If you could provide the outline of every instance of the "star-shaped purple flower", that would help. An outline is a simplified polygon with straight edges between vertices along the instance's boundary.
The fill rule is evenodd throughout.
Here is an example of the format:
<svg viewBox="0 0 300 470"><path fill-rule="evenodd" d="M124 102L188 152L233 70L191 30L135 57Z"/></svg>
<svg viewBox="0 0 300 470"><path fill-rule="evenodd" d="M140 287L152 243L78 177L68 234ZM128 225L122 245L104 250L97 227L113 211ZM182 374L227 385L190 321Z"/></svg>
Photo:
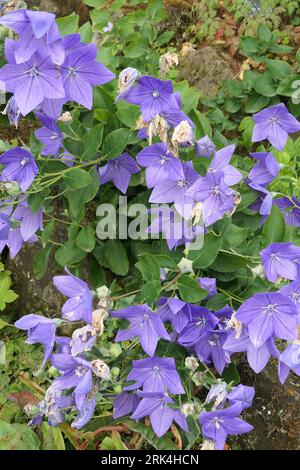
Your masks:
<svg viewBox="0 0 300 470"><path fill-rule="evenodd" d="M58 99L65 98L65 92L60 72L52 62L50 58L40 55L36 53L26 62L18 64L8 64L0 69L0 78L5 84L7 91L14 93L14 97L18 107L24 116L39 106L45 98L54 99Z"/></svg>
<svg viewBox="0 0 300 470"><path fill-rule="evenodd" d="M235 318L248 327L250 340L255 347L259 347L274 335L279 338L289 340L297 339L297 311L294 303L288 297L278 293L271 292L269 293L259 293L244 302L237 311Z"/></svg>
<svg viewBox="0 0 300 470"><path fill-rule="evenodd" d="M0 178L1 181L11 182L14 181L18 183L22 191L26 191L32 183L39 170L32 155L28 151L20 147L16 147L3 153L0 157L0 164L5 166L1 173Z"/></svg>
<svg viewBox="0 0 300 470"><path fill-rule="evenodd" d="M174 203L176 209L182 217L189 219L191 215L194 205L193 197L187 191L199 177L198 173L195 172L192 162L183 162L184 179L180 176L175 179L169 179L158 183L153 190L150 197L149 202L154 203Z"/></svg>
<svg viewBox="0 0 300 470"><path fill-rule="evenodd" d="M137 173L141 170L135 161L128 153L124 153L118 157L111 160L104 166L99 168L100 182L102 184L112 181L115 186L124 194L126 194L129 184L132 175Z"/></svg>
<svg viewBox="0 0 300 470"><path fill-rule="evenodd" d="M67 275L55 276L53 280L55 287L64 295L69 298L62 308L62 317L70 321L77 321L82 320L90 324L92 323L92 294L86 283L73 275L66 269Z"/></svg>
<svg viewBox="0 0 300 470"><path fill-rule="evenodd" d="M254 428L239 417L242 410L241 405L237 403L222 410L217 410L209 412L201 412L199 416L199 421L202 427L202 433L205 438L215 440L216 450L223 450L227 435L242 434L250 431Z"/></svg>
<svg viewBox="0 0 300 470"><path fill-rule="evenodd" d="M30 314L23 317L15 323L15 326L20 329L28 332L28 337L26 342L29 344L34 344L39 343L43 345L45 350L43 362L41 367L44 367L52 352L55 341L55 333L56 329L55 324L53 320L34 314Z"/></svg>
<svg viewBox="0 0 300 470"><path fill-rule="evenodd" d="M146 304L142 305L132 306L111 313L112 316L129 320L130 324L130 328L123 330L119 330L116 337L115 341L125 341L138 337L144 351L150 356L154 356L159 338L161 338L170 341L171 339L164 326L158 314L153 313Z"/></svg>
<svg viewBox="0 0 300 470"><path fill-rule="evenodd" d="M294 133L300 130L300 124L289 112L284 104L280 103L269 107L255 114L253 117L255 124L253 129L252 142L258 142L266 139L279 151L283 149L290 133Z"/></svg>
<svg viewBox="0 0 300 470"><path fill-rule="evenodd" d="M178 374L176 368L175 360L172 358L163 358L155 356L150 358L146 358L141 360L136 360L132 362L133 367L126 380L127 382L133 380L136 382L132 385L126 386L123 390L131 390L138 389L142 387L144 392L169 392L175 395L180 394L184 394L185 392Z"/></svg>
<svg viewBox="0 0 300 470"><path fill-rule="evenodd" d="M285 220L288 225L291 225L299 228L300 226L300 202L293 194L292 199L292 200L285 196L281 198L277 199L276 199L272 202L280 209L284 216Z"/></svg>
<svg viewBox="0 0 300 470"><path fill-rule="evenodd" d="M88 109L92 109L93 101L93 86L102 85L110 81L114 78L114 74L103 65L96 61L97 52L97 48L95 44L90 44L74 50L68 54L62 67L62 71L63 81L67 98L77 102Z"/></svg>
<svg viewBox="0 0 300 470"><path fill-rule="evenodd" d="M172 299L165 298L161 298L159 302L159 307L157 311L159 315L163 322L170 321L177 333L180 333L189 322L191 319L191 312L190 307L188 303L184 302L177 298L170 298Z"/></svg>
<svg viewBox="0 0 300 470"><path fill-rule="evenodd" d="M271 153L267 152L259 152L255 153L251 153L250 156L259 162L253 166L248 175L249 179L258 185L265 186L272 182L276 177L280 171L280 167L277 161Z"/></svg>
<svg viewBox="0 0 300 470"><path fill-rule="evenodd" d="M296 374L296 375L300 376L300 345L299 341L294 341L288 345L286 349L281 353L279 357L278 367L278 371L279 379L283 385L289 374L290 370Z"/></svg>
<svg viewBox="0 0 300 470"><path fill-rule="evenodd" d="M211 225L223 217L225 213L232 210L234 206L234 192L225 184L223 170L215 170L217 171L207 173L204 177L199 177L193 185L188 190L186 194L193 198L196 201L203 202L203 215L204 225L207 227Z"/></svg>
<svg viewBox="0 0 300 470"><path fill-rule="evenodd" d="M215 153L216 149L216 147L208 136L206 135L200 139L195 142L195 145L196 155L200 157L205 157L209 158Z"/></svg>
<svg viewBox="0 0 300 470"><path fill-rule="evenodd" d="M297 246L289 242L283 242L279 243L272 243L260 252L260 254L265 273L270 282L276 282L279 277L291 280L300 280L299 272L300 252L300 247Z"/></svg>
<svg viewBox="0 0 300 470"><path fill-rule="evenodd" d="M35 135L39 141L43 144L42 155L49 156L57 156L60 149L62 147L63 135L57 124L55 120L41 113L37 112L36 114L43 127L35 131Z"/></svg>
<svg viewBox="0 0 300 470"><path fill-rule="evenodd" d="M198 343L198 342L202 337L208 330L214 330L219 321L218 318L207 309L203 307L191 304L190 307L191 315L191 319L185 327L180 333L178 340L180 344L186 348L191 348Z"/></svg>
<svg viewBox="0 0 300 470"><path fill-rule="evenodd" d="M171 180L184 179L185 177L182 162L171 153L170 153L166 144L162 143L157 143L145 148L137 155L136 159L138 164L146 168L146 182L148 188L152 188L157 185L162 183L167 180Z"/></svg>
<svg viewBox="0 0 300 470"><path fill-rule="evenodd" d="M167 395L163 393L150 393L142 392L140 395L142 399L137 408L131 417L133 420L138 420L146 416L150 417L151 426L158 437L162 436L167 432L174 421L186 432L189 432L186 420L181 411L170 407L169 404L174 404L174 401Z"/></svg>
<svg viewBox="0 0 300 470"><path fill-rule="evenodd" d="M151 76L144 76L139 79L137 84L128 89L125 98L127 102L140 106L143 117L144 120L148 122L156 116L174 109L178 112L178 105L175 97L173 93L173 88L172 81L168 80L164 81Z"/></svg>
<svg viewBox="0 0 300 470"><path fill-rule="evenodd" d="M235 148L234 144L222 148L216 152L208 169L208 172L214 173L217 172L222 171L223 175L223 178L225 185L230 186L237 184L242 179L242 175L234 166L230 165L230 161L234 152Z"/></svg>

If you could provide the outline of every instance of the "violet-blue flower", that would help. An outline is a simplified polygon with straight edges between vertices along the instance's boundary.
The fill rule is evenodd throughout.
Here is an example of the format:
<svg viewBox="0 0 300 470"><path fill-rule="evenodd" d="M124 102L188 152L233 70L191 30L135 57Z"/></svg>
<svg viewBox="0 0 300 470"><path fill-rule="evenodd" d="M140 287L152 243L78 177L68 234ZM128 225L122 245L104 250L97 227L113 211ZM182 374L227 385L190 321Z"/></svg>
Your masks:
<svg viewBox="0 0 300 470"><path fill-rule="evenodd" d="M206 308L201 306L190 304L191 319L185 327L180 333L178 340L180 344L186 348L190 348L197 344L197 343L208 330L213 330L218 323L218 318Z"/></svg>
<svg viewBox="0 0 300 470"><path fill-rule="evenodd" d="M183 163L184 178L180 177L173 179L171 178L157 183L152 192L150 197L149 202L154 203L174 203L176 209L184 218L189 219L194 207L193 196L188 194L187 190L192 187L193 183L197 180L199 176L194 169L191 161Z"/></svg>
<svg viewBox="0 0 300 470"><path fill-rule="evenodd" d="M201 425L203 437L215 441L216 449L219 450L223 450L227 435L242 434L250 431L254 428L239 417L242 409L240 404L236 404L221 410L216 410L209 412L201 412L199 416L199 421Z"/></svg>
<svg viewBox="0 0 300 470"><path fill-rule="evenodd" d="M144 76L140 78L135 86L130 87L126 94L125 98L127 102L140 106L144 121L149 121L157 115L167 112L170 108L178 111L178 105L175 97L173 94L173 86L171 81L169 80L164 81L151 76Z"/></svg>
<svg viewBox="0 0 300 470"><path fill-rule="evenodd" d="M70 321L77 321L82 320L90 324L92 323L92 294L86 283L73 275L66 269L67 275L57 276L53 278L54 285L61 293L69 298L62 308L62 317Z"/></svg>
<svg viewBox="0 0 300 470"><path fill-rule="evenodd" d="M242 410L244 410L251 407L254 399L255 393L255 391L253 387L245 386L246 385L239 384L239 385L235 387L228 393L227 398L230 404L231 405L235 405L233 404L237 403L241 404Z"/></svg>
<svg viewBox="0 0 300 470"><path fill-rule="evenodd" d="M21 36L17 42L15 52L16 61L18 64L26 61L30 59L34 53L38 51L42 52L46 55L51 55L52 60L59 64L63 63L64 55L64 48L59 31L58 27L55 21L55 15L47 12L26 10L17 10L7 14L0 18L0 24L10 28Z"/></svg>
<svg viewBox="0 0 300 470"><path fill-rule="evenodd" d="M186 432L188 432L188 426L186 420L181 411L170 407L169 404L174 404L174 402L167 394L161 393L152 393L142 392L140 395L142 399L137 408L131 417L133 420L138 420L146 416L150 417L151 426L158 437L162 436L167 432L174 421Z"/></svg>
<svg viewBox="0 0 300 470"><path fill-rule="evenodd" d="M158 314L152 312L146 304L142 305L132 306L111 313L112 316L129 320L130 324L129 328L124 330L119 330L116 337L115 341L125 341L138 337L144 351L150 356L154 356L159 338L161 338L170 341L170 337L165 328Z"/></svg>
<svg viewBox="0 0 300 470"><path fill-rule="evenodd" d="M224 349L224 344L226 340L228 334L223 330L218 330L214 331L207 331L203 333L203 334L195 344L194 346L198 359L204 363L208 363L212 362L215 368L220 375L223 373L225 366L231 362L230 355L229 351Z"/></svg>
<svg viewBox="0 0 300 470"><path fill-rule="evenodd" d="M271 292L269 293L258 293L243 303L236 312L236 319L248 327L250 340L255 347L259 347L274 335L279 338L289 340L297 339L297 311L294 303L288 297L278 293Z"/></svg>
<svg viewBox="0 0 300 470"><path fill-rule="evenodd" d="M237 184L242 178L242 174L234 166L230 165L230 161L234 152L235 148L234 144L225 147L221 149L216 152L208 169L208 172L215 173L222 171L223 175L223 178L225 185L230 186Z"/></svg>
<svg viewBox="0 0 300 470"><path fill-rule="evenodd" d="M208 136L206 135L195 142L195 145L196 155L200 157L205 157L209 158L215 153L216 149L216 147Z"/></svg>
<svg viewBox="0 0 300 470"><path fill-rule="evenodd" d="M283 103L282 103L268 107L253 115L253 117L255 124L253 129L252 142L258 142L266 139L279 151L283 149L290 133L296 132L300 130L300 124L289 112Z"/></svg>
<svg viewBox="0 0 300 470"><path fill-rule="evenodd" d="M4 166L4 168L1 173L0 178L1 181L11 182L14 181L18 183L22 191L26 191L32 183L39 170L32 155L28 151L20 147L16 147L3 153L0 157L0 164Z"/></svg>
<svg viewBox="0 0 300 470"><path fill-rule="evenodd" d="M300 376L300 345L299 341L294 341L288 345L286 349L280 354L278 362L278 371L279 379L283 385L289 374L290 370L296 374L296 375Z"/></svg>
<svg viewBox="0 0 300 470"><path fill-rule="evenodd" d="M283 277L284 279L295 280L300 280L299 272L300 252L300 247L288 242L279 242L277 243L272 243L260 252L260 254L265 273L270 282L276 282L279 277Z"/></svg>
<svg viewBox="0 0 300 470"><path fill-rule="evenodd" d="M217 170L213 172L209 172L203 177L199 177L193 185L188 189L186 194L193 198L196 201L202 202L203 206L203 215L204 225L207 227L211 225L223 217L226 212L231 211L234 207L234 192L225 184L223 170Z"/></svg>
<svg viewBox="0 0 300 470"><path fill-rule="evenodd" d="M163 358L155 356L154 357L137 360L132 361L132 369L127 377L126 381L136 381L133 385L126 386L123 390L131 390L138 389L142 387L144 392L168 392L175 395L180 394L184 394L185 392L178 374L174 358Z"/></svg>
<svg viewBox="0 0 300 470"><path fill-rule="evenodd" d="M74 50L69 54L68 54L62 67L62 75L67 98L77 102L88 109L92 109L93 101L93 86L102 85L110 81L114 78L114 74L103 65L96 61L97 49L95 44L91 44Z"/></svg>
<svg viewBox="0 0 300 470"><path fill-rule="evenodd" d="M60 99L66 97L60 72L48 57L35 54L26 62L19 64L5 64L0 70L0 79L5 83L6 91L14 93L14 97L18 107L24 116L41 104L45 98L56 99Z"/></svg>
<svg viewBox="0 0 300 470"><path fill-rule="evenodd" d="M43 345L45 350L43 362L41 367L44 367L52 352L55 341L55 333L56 329L54 321L50 319L34 314L30 314L23 317L15 323L15 326L20 329L28 332L28 337L26 342L29 344L34 344L39 343Z"/></svg>
<svg viewBox="0 0 300 470"><path fill-rule="evenodd" d="M280 171L280 167L277 161L271 153L267 152L259 152L255 153L251 153L250 156L259 162L253 166L248 175L249 179L254 182L258 185L265 186L272 182L276 177Z"/></svg>
<svg viewBox="0 0 300 470"><path fill-rule="evenodd" d="M146 182L148 188L152 188L156 185L161 184L167 180L176 180L185 178L182 162L171 153L169 152L168 147L165 143L157 143L145 148L137 155L136 159L138 164L146 168Z"/></svg>
<svg viewBox="0 0 300 470"><path fill-rule="evenodd" d="M41 113L37 112L36 114L43 127L35 131L35 135L39 141L43 144L43 148L40 154L47 156L57 156L58 152L62 146L63 135L57 124L55 120Z"/></svg>
<svg viewBox="0 0 300 470"><path fill-rule="evenodd" d="M135 391L131 393L128 393L123 391L114 399L113 408L113 418L116 419L127 415L130 413L135 411L140 401L140 399Z"/></svg>
<svg viewBox="0 0 300 470"><path fill-rule="evenodd" d="M300 202L293 194L292 199L291 199L285 196L274 200L273 203L274 204L280 209L284 216L286 223L286 224L294 226L298 228L300 228Z"/></svg>
<svg viewBox="0 0 300 470"><path fill-rule="evenodd" d="M161 298L158 305L159 305L157 312L162 320L163 322L170 321L177 333L180 333L183 329L189 322L191 319L191 312L190 307L188 303L184 302L177 298Z"/></svg>
<svg viewBox="0 0 300 470"><path fill-rule="evenodd" d="M202 288L206 290L208 293L207 297L203 300L207 300L217 294L216 279L214 278L199 277L198 280L198 282Z"/></svg>
<svg viewBox="0 0 300 470"><path fill-rule="evenodd" d="M126 194L130 180L133 174L139 173L140 169L133 158L127 153L125 153L113 159L112 159L104 166L99 168L100 182L102 184L112 181L115 186L124 194Z"/></svg>

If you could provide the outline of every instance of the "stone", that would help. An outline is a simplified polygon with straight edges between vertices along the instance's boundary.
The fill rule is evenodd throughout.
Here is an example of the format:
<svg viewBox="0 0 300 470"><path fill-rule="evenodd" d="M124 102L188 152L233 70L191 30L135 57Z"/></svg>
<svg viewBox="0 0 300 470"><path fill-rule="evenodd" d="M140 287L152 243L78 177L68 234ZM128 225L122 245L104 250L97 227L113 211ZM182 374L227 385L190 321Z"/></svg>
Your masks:
<svg viewBox="0 0 300 470"><path fill-rule="evenodd" d="M233 440L238 448L246 450L300 450L300 378L291 372L284 385L280 383L277 371L277 361L271 360L265 369L260 374L255 374L250 368L245 359L240 361L239 369L242 384L255 387L255 399L252 407L243 412L243 418L255 427L253 431ZM233 444L232 448L236 448Z"/></svg>
<svg viewBox="0 0 300 470"><path fill-rule="evenodd" d="M210 97L215 95L218 89L222 84L225 79L232 79L236 73L230 66L230 58L226 58L219 52L215 46L205 46L205 47L192 51L186 56L181 58L179 62L179 67L180 71L179 76L179 80L188 80L189 84L195 87L201 91L204 97Z"/></svg>

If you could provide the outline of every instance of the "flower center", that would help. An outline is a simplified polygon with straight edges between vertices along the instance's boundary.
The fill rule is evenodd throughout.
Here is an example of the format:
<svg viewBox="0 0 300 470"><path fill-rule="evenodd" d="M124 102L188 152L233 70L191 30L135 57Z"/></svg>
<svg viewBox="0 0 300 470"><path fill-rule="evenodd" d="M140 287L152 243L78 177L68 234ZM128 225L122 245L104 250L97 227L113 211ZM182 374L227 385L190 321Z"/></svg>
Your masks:
<svg viewBox="0 0 300 470"><path fill-rule="evenodd" d="M216 186L212 188L212 195L215 196L219 195L220 194L220 190L219 190L218 186Z"/></svg>
<svg viewBox="0 0 300 470"><path fill-rule="evenodd" d="M145 323L146 322L149 320L149 315L146 313L142 315L142 319L140 323L140 326L143 326Z"/></svg>
<svg viewBox="0 0 300 470"><path fill-rule="evenodd" d="M270 123L273 124L277 123L278 122L278 118L277 117L274 117L270 118Z"/></svg>
<svg viewBox="0 0 300 470"><path fill-rule="evenodd" d="M28 72L30 77L34 77L34 78L39 76L41 75L40 73L34 65Z"/></svg>
<svg viewBox="0 0 300 470"><path fill-rule="evenodd" d="M164 155L162 156L161 157L160 164L163 165L167 163L168 160L169 162L170 158L165 155Z"/></svg>
<svg viewBox="0 0 300 470"><path fill-rule="evenodd" d="M203 317L197 321L196 326L204 327L206 324L206 319Z"/></svg>
<svg viewBox="0 0 300 470"><path fill-rule="evenodd" d="M152 369L155 374L159 373L160 371L160 367L158 366L154 366Z"/></svg>
<svg viewBox="0 0 300 470"><path fill-rule="evenodd" d="M152 96L155 98L158 98L160 96L160 92L157 90L156 90L152 92Z"/></svg>
<svg viewBox="0 0 300 470"><path fill-rule="evenodd" d="M78 377L82 377L85 373L85 368L83 366L79 366L81 367L76 368L75 373L76 376Z"/></svg>
<svg viewBox="0 0 300 470"><path fill-rule="evenodd" d="M77 73L77 70L79 70L71 66L68 66L68 76L72 77L76 77Z"/></svg>
<svg viewBox="0 0 300 470"><path fill-rule="evenodd" d="M295 292L292 292L291 297L292 301L295 303L300 303L300 294Z"/></svg>
<svg viewBox="0 0 300 470"><path fill-rule="evenodd" d="M279 259L278 258L276 254L271 254L270 257L271 261L275 261Z"/></svg>
<svg viewBox="0 0 300 470"><path fill-rule="evenodd" d="M29 163L29 159L26 157L25 157L21 160L20 164L23 166L24 166Z"/></svg>
<svg viewBox="0 0 300 470"><path fill-rule="evenodd" d="M276 314L276 305L270 304L268 306L264 307L264 310L266 314L273 315L275 312Z"/></svg>
<svg viewBox="0 0 300 470"><path fill-rule="evenodd" d="M186 179L182 180L177 181L177 186L180 186L178 187L183 188L187 186L187 184L188 184Z"/></svg>
<svg viewBox="0 0 300 470"><path fill-rule="evenodd" d="M221 425L220 423L224 422L223 421L223 420L217 417L214 417L212 421L216 428L216 429L220 429Z"/></svg>

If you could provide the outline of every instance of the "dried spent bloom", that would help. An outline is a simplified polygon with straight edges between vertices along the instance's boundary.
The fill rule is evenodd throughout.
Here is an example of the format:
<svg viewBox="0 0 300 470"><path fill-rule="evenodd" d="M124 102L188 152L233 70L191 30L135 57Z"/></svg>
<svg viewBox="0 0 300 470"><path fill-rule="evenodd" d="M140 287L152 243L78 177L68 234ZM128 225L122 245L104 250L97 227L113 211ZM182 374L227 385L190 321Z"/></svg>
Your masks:
<svg viewBox="0 0 300 470"><path fill-rule="evenodd" d="M137 69L130 67L128 67L121 71L119 75L118 84L118 93L119 93L116 99L116 101L117 101L126 96L126 92L135 84L140 75L139 71Z"/></svg>
<svg viewBox="0 0 300 470"><path fill-rule="evenodd" d="M186 357L185 362L185 367L186 367L190 370L191 374L194 374L198 367L199 367L199 363L197 359L193 356L188 356L190 357Z"/></svg>
<svg viewBox="0 0 300 470"><path fill-rule="evenodd" d="M68 111L67 111L62 114L61 115L58 119L58 121L63 123L70 124L72 123L73 119L71 113Z"/></svg>
<svg viewBox="0 0 300 470"><path fill-rule="evenodd" d="M194 135L193 130L191 126L187 120L184 120L179 123L175 128L172 137L172 143L175 144L183 144L187 143L190 144L192 143L194 139Z"/></svg>
<svg viewBox="0 0 300 470"><path fill-rule="evenodd" d="M110 369L108 365L103 361L99 359L92 361L92 370L95 375L103 380L110 380L111 376Z"/></svg>
<svg viewBox="0 0 300 470"><path fill-rule="evenodd" d="M186 417L193 415L195 412L195 405L192 403L186 403L182 405L180 409L182 414Z"/></svg>
<svg viewBox="0 0 300 470"><path fill-rule="evenodd" d="M175 66L178 66L179 62L177 54L173 52L166 52L166 53L159 57L159 68L162 75L165 76L168 72L169 70Z"/></svg>

